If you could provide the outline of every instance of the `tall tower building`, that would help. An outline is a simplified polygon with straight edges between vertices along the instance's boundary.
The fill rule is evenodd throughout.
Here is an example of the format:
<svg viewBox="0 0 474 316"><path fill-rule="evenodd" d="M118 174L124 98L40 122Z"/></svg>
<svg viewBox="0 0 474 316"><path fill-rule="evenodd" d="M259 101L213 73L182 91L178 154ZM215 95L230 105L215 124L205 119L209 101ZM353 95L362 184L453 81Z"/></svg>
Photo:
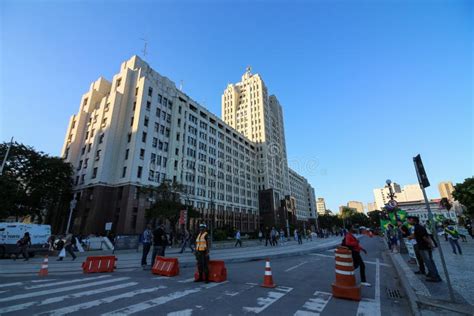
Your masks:
<svg viewBox="0 0 474 316"><path fill-rule="evenodd" d="M356 201L350 201L347 203L347 207L355 209L358 213L364 213L364 206L362 202Z"/></svg>
<svg viewBox="0 0 474 316"><path fill-rule="evenodd" d="M326 213L326 209L325 200L324 198L318 198L316 203L317 211L318 214L323 215Z"/></svg>
<svg viewBox="0 0 474 316"><path fill-rule="evenodd" d="M438 185L439 192L441 197L443 198L447 198L447 199L452 201L453 199L452 192L453 194L454 190L453 183L449 181L445 182L440 182Z"/></svg>
<svg viewBox="0 0 474 316"><path fill-rule="evenodd" d="M290 194L289 185L289 176L282 108L277 98L273 95L269 96L264 82L258 74L252 74L249 66L243 75L240 82L228 85L222 96L222 117L224 121L256 144L257 150L257 181L259 190L273 189L275 193L275 199L280 200L286 195Z"/></svg>

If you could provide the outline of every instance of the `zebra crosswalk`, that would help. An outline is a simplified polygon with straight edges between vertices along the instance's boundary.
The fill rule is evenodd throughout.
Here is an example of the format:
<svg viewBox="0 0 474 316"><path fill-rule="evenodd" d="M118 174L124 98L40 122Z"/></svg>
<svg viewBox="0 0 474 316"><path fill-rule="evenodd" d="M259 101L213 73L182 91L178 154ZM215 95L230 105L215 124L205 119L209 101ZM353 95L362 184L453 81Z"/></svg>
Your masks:
<svg viewBox="0 0 474 316"><path fill-rule="evenodd" d="M0 307L0 315L85 315L154 315L158 314L171 316L249 314L259 315L274 314L305 316L323 315L327 306L333 299L330 293L316 291L303 295L294 288L281 285L270 289L261 287L256 283L237 282L233 280L220 283L193 283L192 275L182 275L172 278L151 277L147 275L105 274L66 279L47 279L13 282L1 284ZM358 307L355 306L353 315Z"/></svg>

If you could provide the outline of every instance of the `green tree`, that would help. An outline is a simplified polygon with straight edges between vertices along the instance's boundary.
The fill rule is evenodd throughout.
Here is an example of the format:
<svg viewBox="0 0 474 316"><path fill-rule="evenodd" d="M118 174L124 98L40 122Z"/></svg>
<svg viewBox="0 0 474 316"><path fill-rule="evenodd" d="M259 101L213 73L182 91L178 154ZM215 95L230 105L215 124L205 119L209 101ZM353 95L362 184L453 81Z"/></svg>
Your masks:
<svg viewBox="0 0 474 316"><path fill-rule="evenodd" d="M162 221L166 219L170 221L172 227L174 228L178 222L181 210L188 210L188 218L197 218L200 214L190 206L182 203L182 195L185 195L184 186L180 183L168 181L164 181L158 186L148 186L140 188L140 193L146 194L152 202L151 207L146 210L146 218L154 223L158 220Z"/></svg>
<svg viewBox="0 0 474 316"><path fill-rule="evenodd" d="M380 221L382 212L378 210L375 210L367 213L369 220L369 226L375 229L376 228L380 227Z"/></svg>
<svg viewBox="0 0 474 316"><path fill-rule="evenodd" d="M355 225L368 227L369 225L370 227L370 221L368 216L363 213L362 213L357 212L353 214L348 218L348 222Z"/></svg>
<svg viewBox="0 0 474 316"><path fill-rule="evenodd" d="M2 176L0 176L0 220L12 216L18 219L28 215L40 223L47 223L52 225L53 229L59 229L62 221L69 210L69 202L72 197L72 166L58 157L52 157L36 150L32 147L14 142L11 147ZM0 162L4 159L8 145L4 142L0 147Z"/></svg>
<svg viewBox="0 0 474 316"><path fill-rule="evenodd" d="M469 217L474 217L474 177L465 179L464 183L459 183L454 186L454 190L453 195L454 199L458 201L466 207L466 212Z"/></svg>

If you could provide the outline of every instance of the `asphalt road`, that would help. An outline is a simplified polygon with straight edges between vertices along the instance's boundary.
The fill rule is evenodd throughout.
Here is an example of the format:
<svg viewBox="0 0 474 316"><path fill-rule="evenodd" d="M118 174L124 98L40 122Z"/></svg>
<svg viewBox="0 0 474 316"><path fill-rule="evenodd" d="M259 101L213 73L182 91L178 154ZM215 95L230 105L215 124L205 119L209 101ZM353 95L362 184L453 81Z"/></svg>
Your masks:
<svg viewBox="0 0 474 316"><path fill-rule="evenodd" d="M0 315L63 315L67 314L84 315L98 315L105 314L126 315L130 314L149 315L241 315L249 314L280 315L409 315L408 304L399 288L393 267L389 266L384 258L382 242L377 238L362 238L361 242L370 253L363 258L366 262L368 280L374 286L362 289L363 300L359 302L338 299L331 297L331 284L334 280L334 252L327 251L272 260L271 264L274 282L278 285L273 289L259 287L263 280L265 261L259 261L227 264L228 278L226 282L205 284L193 282L194 268L182 268L178 277L169 278L152 275L149 270L120 271L108 274L88 275L61 275L41 278L32 276L26 277L0 277ZM395 291L391 297L386 289ZM401 294L401 298L391 298L397 294Z"/></svg>

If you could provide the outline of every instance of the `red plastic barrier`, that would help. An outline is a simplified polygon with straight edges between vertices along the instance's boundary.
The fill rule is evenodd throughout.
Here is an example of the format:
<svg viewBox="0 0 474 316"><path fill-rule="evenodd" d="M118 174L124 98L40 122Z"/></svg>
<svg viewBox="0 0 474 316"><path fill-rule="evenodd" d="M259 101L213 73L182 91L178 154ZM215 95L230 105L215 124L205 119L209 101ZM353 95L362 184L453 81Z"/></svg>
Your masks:
<svg viewBox="0 0 474 316"><path fill-rule="evenodd" d="M208 264L209 274L209 281L219 283L227 280L227 272L224 261L220 260L210 260ZM195 280L199 280L199 273L197 268L194 276Z"/></svg>
<svg viewBox="0 0 474 316"><path fill-rule="evenodd" d="M167 258L159 256L156 256L154 265L153 265L152 269L152 273L154 274L171 277L179 274L179 262L177 258Z"/></svg>
<svg viewBox="0 0 474 316"><path fill-rule="evenodd" d="M115 263L118 259L114 256L91 256L87 257L86 261L82 263L82 268L84 273L94 273L109 272L113 272L116 267L115 268Z"/></svg>

